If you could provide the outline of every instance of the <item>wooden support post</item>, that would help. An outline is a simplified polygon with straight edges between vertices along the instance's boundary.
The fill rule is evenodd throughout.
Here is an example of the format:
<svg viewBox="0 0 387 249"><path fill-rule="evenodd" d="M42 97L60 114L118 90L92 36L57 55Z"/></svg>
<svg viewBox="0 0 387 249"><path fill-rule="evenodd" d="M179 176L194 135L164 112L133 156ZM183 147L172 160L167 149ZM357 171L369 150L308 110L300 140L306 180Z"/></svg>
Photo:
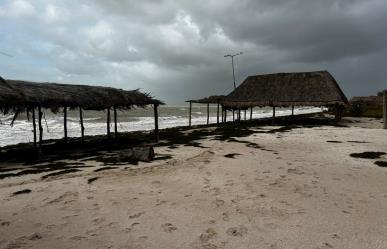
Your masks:
<svg viewBox="0 0 387 249"><path fill-rule="evenodd" d="M294 105L292 105L292 118L294 115Z"/></svg>
<svg viewBox="0 0 387 249"><path fill-rule="evenodd" d="M207 103L207 125L209 125L209 103Z"/></svg>
<svg viewBox="0 0 387 249"><path fill-rule="evenodd" d="M234 109L232 110L233 116L233 123L235 120L235 110Z"/></svg>
<svg viewBox="0 0 387 249"><path fill-rule="evenodd" d="M189 105L189 127L191 127L191 124L192 120L191 122L192 112L192 103L190 100Z"/></svg>
<svg viewBox="0 0 387 249"><path fill-rule="evenodd" d="M109 140L110 138L110 108L111 107L107 108L107 136Z"/></svg>
<svg viewBox="0 0 387 249"><path fill-rule="evenodd" d="M64 116L64 140L67 144L68 140L67 127L67 107L65 107L63 108Z"/></svg>
<svg viewBox="0 0 387 249"><path fill-rule="evenodd" d="M228 122L227 121L227 109L225 106L224 111L224 123Z"/></svg>
<svg viewBox="0 0 387 249"><path fill-rule="evenodd" d="M218 102L217 107L217 124L219 124L219 111L220 107Z"/></svg>
<svg viewBox="0 0 387 249"><path fill-rule="evenodd" d="M247 109L245 109L244 112L244 119L246 122L246 117Z"/></svg>
<svg viewBox="0 0 387 249"><path fill-rule="evenodd" d="M241 110L239 107L238 112L238 120L240 123L241 119Z"/></svg>
<svg viewBox="0 0 387 249"><path fill-rule="evenodd" d="M221 105L221 123L224 123L224 107L225 106Z"/></svg>
<svg viewBox="0 0 387 249"><path fill-rule="evenodd" d="M272 124L276 123L275 122L275 106L273 106L273 111Z"/></svg>
<svg viewBox="0 0 387 249"><path fill-rule="evenodd" d="M36 123L35 108L33 108L32 111L32 120L33 128L34 144L35 149L37 146L37 136Z"/></svg>
<svg viewBox="0 0 387 249"><path fill-rule="evenodd" d="M118 135L117 120L117 110L115 106L113 107L114 117L114 127L115 137L116 139Z"/></svg>
<svg viewBox="0 0 387 249"><path fill-rule="evenodd" d="M83 114L82 109L83 108L79 107L80 120L81 132L81 140L84 141L84 129L85 131L83 120Z"/></svg>
<svg viewBox="0 0 387 249"><path fill-rule="evenodd" d="M159 132L158 117L158 104L154 104L154 111L155 127L155 141L158 142L159 140Z"/></svg>
<svg viewBox="0 0 387 249"><path fill-rule="evenodd" d="M387 129L387 90L384 90L383 95L383 115L384 125L384 129Z"/></svg>
<svg viewBox="0 0 387 249"><path fill-rule="evenodd" d="M40 105L38 108L38 117L39 133L39 144L40 148L42 146L43 136L42 118L43 114Z"/></svg>

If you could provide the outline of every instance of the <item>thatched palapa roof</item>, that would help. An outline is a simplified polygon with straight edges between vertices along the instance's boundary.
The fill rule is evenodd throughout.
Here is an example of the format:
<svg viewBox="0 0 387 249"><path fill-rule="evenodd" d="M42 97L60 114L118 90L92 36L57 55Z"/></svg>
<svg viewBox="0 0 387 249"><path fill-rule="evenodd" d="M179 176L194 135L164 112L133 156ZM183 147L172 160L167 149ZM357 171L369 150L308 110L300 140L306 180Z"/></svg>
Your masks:
<svg viewBox="0 0 387 249"><path fill-rule="evenodd" d="M4 113L11 111L22 111L40 106L40 107L50 109L55 112L62 107L75 108L80 107L86 110L101 110L112 107L119 109L128 109L134 106L144 106L152 104L163 104L162 102L149 96L149 94L143 93L138 90L129 91L107 87L81 85L77 85L50 83L37 83L25 81L13 80L5 80L0 77L0 111Z"/></svg>
<svg viewBox="0 0 387 249"><path fill-rule="evenodd" d="M238 108L258 106L323 106L337 104L347 104L348 100L340 88L333 76L328 71L317 71L315 72L289 73L282 73L263 75L250 76L239 86L225 98L222 104L228 107L234 107Z"/></svg>
<svg viewBox="0 0 387 249"><path fill-rule="evenodd" d="M193 100L189 100L185 102L188 102L204 104L219 104L224 100L225 96L223 95L214 95L212 96L206 97L201 99Z"/></svg>

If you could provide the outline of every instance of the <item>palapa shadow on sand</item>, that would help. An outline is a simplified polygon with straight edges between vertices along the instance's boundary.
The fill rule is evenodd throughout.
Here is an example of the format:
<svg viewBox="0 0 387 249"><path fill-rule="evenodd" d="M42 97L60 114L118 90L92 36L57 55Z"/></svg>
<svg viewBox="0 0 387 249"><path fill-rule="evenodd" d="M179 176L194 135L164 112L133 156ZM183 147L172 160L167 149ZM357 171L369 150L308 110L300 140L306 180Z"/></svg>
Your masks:
<svg viewBox="0 0 387 249"><path fill-rule="evenodd" d="M115 166L132 164L137 165L139 160L129 160L123 161L117 160L121 151L136 146L144 146L155 145L153 141L154 137L152 132L137 131L135 132L121 133L116 139L108 139L104 136L100 135L87 137L83 143L79 138L71 138L67 144L62 140L50 140L45 142L38 153L31 144L23 144L8 146L0 148L0 162L5 162L22 163L27 166L26 169L15 173L12 172L22 168L0 168L0 172L7 172L0 175L0 179L25 175L30 174L38 174L53 171L57 171L43 176L43 180L47 178L80 171L86 167L92 167L79 162L65 163L67 162L50 162L61 160L79 160L83 161L94 160L102 163L106 166ZM176 149L179 145L206 148L199 140L206 139L224 141L244 144L249 147L266 150L263 146L251 142L239 140L241 138L261 133L274 134L288 132L293 129L302 128L311 128L325 125L343 127L338 125L332 120L311 115L302 115L294 118L284 117L279 117L276 121L276 128L267 130L260 129L259 125L267 125L271 124L271 119L256 120L222 124L217 125L188 127L179 127L160 130L159 136L161 141L155 146L166 146L170 149ZM161 155L154 160L166 160L171 159L172 155ZM118 167L105 167L94 170L97 172L116 168Z"/></svg>

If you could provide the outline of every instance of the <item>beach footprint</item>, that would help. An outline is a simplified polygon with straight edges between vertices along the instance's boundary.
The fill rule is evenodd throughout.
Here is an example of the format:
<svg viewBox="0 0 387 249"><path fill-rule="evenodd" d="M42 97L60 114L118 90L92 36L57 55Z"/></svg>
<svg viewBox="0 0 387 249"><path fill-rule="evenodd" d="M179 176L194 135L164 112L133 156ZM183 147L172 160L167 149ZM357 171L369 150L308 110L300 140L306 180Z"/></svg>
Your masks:
<svg viewBox="0 0 387 249"><path fill-rule="evenodd" d="M174 226L170 223L166 223L161 226L162 227L164 232L168 232L170 233L178 229L177 228L177 227Z"/></svg>

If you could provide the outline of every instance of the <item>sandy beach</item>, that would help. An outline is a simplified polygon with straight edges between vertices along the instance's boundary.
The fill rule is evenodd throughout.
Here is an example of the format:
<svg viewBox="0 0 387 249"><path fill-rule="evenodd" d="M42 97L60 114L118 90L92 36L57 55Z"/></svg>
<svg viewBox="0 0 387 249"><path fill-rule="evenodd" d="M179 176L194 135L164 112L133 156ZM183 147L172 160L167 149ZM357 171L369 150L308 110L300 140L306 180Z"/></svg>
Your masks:
<svg viewBox="0 0 387 249"><path fill-rule="evenodd" d="M86 159L67 162L83 165L82 170L63 175L51 175L41 179L48 173L30 174L0 179L0 248L157 248L163 249L182 248L228 248L232 249L263 248L273 249L288 248L300 249L361 248L387 248L387 168L378 166L374 162L387 162L387 155L375 154L372 159L355 157L350 154L368 152L387 152L387 130L383 130L380 119L348 119L343 120L344 127L328 126L294 127L286 129L280 126L259 126L250 134L224 141L208 136L199 140L195 146L178 145L154 147L159 159L151 163L140 163L136 165L123 165L107 168L102 163ZM11 167L21 168L26 166L1 164L2 175Z"/></svg>

